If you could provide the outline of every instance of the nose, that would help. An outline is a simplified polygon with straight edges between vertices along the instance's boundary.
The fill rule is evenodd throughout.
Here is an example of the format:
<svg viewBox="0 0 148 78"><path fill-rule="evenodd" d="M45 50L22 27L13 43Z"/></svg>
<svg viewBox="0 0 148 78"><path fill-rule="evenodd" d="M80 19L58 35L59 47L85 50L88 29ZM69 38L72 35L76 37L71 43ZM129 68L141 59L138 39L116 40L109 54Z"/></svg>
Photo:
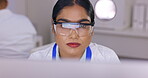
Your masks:
<svg viewBox="0 0 148 78"><path fill-rule="evenodd" d="M79 36L78 31L75 29L71 29L70 32L69 37L75 39L77 39Z"/></svg>

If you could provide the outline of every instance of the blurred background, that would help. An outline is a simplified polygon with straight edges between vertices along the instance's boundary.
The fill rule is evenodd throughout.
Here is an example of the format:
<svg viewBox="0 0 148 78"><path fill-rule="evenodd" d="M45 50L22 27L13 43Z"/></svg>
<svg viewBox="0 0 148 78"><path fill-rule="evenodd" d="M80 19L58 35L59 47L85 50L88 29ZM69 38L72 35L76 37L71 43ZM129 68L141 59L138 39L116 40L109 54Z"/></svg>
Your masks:
<svg viewBox="0 0 148 78"><path fill-rule="evenodd" d="M106 19L108 18L102 19L96 16L95 21L96 21L95 28L95 33L92 41L99 44L112 48L118 55L121 59L133 59L144 60L148 60L148 32L147 28L148 16L148 9L147 11L148 0L107 0L109 1L113 1L114 6L111 5L111 7L115 9L112 10L116 13L115 16L111 19ZM7 7L13 11L13 12L25 15L31 20L37 31L38 35L39 35L42 37L41 41L43 44L44 45L54 42L54 37L51 31L51 22L52 10L53 6L57 0L8 0L9 2L9 6ZM96 11L99 8L97 7L96 6L97 2L102 1L108 1L106 0L90 0L92 3Z"/></svg>

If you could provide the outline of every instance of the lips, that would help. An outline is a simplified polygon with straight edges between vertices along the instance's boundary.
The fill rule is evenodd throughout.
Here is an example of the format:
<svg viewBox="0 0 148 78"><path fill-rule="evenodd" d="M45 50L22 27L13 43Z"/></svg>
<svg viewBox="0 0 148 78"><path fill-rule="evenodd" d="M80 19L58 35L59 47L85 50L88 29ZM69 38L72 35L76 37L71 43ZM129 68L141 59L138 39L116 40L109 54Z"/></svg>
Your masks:
<svg viewBox="0 0 148 78"><path fill-rule="evenodd" d="M68 46L72 48L76 48L80 46L82 44L78 43L67 43Z"/></svg>

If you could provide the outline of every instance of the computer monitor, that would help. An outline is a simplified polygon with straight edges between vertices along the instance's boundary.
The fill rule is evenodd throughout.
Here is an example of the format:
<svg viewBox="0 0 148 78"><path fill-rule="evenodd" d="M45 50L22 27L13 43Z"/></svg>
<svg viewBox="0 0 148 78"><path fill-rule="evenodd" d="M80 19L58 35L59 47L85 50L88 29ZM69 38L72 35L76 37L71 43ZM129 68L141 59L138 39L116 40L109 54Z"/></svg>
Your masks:
<svg viewBox="0 0 148 78"><path fill-rule="evenodd" d="M0 78L148 78L148 73L147 75L148 69L148 62L142 62L136 61L128 63L130 62L128 62L124 64L106 64L90 63L88 62L84 63L73 61L69 62L69 61L62 62L40 61L19 60L0 60Z"/></svg>

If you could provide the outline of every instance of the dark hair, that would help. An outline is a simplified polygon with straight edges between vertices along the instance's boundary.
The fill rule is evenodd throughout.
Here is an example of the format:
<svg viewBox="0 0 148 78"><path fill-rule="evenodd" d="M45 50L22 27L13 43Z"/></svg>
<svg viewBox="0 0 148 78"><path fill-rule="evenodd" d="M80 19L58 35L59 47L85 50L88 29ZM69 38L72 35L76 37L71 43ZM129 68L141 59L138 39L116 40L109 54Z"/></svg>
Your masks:
<svg viewBox="0 0 148 78"><path fill-rule="evenodd" d="M7 0L0 0L0 4L2 2L7 2Z"/></svg>
<svg viewBox="0 0 148 78"><path fill-rule="evenodd" d="M53 9L52 17L53 21L56 21L56 19L58 15L64 7L69 6L78 5L82 7L86 10L88 17L89 15L91 19L91 23L93 27L95 22L94 20L95 16L94 15L94 10L92 5L89 0L58 0Z"/></svg>
<svg viewBox="0 0 148 78"><path fill-rule="evenodd" d="M0 9L3 9L7 7L7 0L0 0Z"/></svg>
<svg viewBox="0 0 148 78"><path fill-rule="evenodd" d="M0 4L3 4L1 3L6 2L7 4L7 0L0 0Z"/></svg>

